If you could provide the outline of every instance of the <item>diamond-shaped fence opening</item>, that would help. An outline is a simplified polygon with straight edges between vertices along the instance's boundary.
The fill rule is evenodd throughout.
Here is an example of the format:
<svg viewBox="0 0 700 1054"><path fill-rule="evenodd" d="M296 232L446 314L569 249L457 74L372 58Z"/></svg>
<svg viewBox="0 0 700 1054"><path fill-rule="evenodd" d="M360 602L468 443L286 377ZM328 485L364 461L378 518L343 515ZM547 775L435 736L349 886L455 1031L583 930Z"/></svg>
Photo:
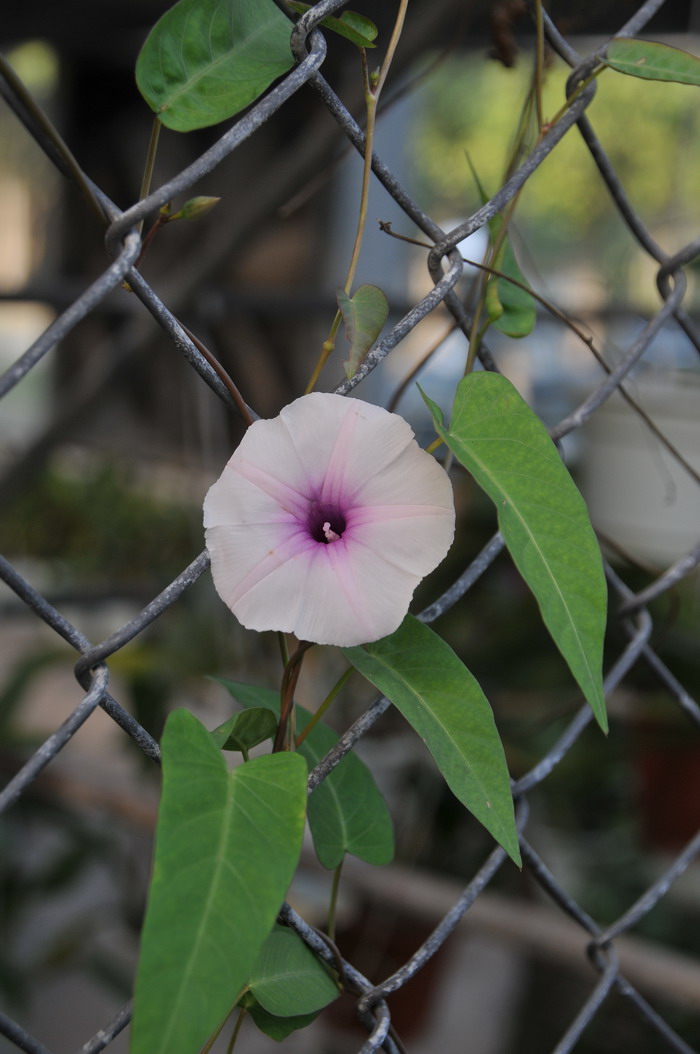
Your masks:
<svg viewBox="0 0 700 1054"><path fill-rule="evenodd" d="M339 221L323 186L343 152L365 149L357 99L337 95L327 71L339 72L335 48L315 26L343 2L324 0L291 33L295 67L221 135L214 131L168 149L169 173L145 199L123 210L108 195L145 145L128 123L110 125L125 172L106 172L103 189L59 151L19 80L6 68L1 82L14 137L31 137L55 176L44 203L47 261L60 256L63 274L45 267L5 303L42 302L54 318L11 362L0 380L0 394L19 430L5 444L1 492L13 552L1 560L3 656L3 891L7 908L0 951L0 982L6 997L0 1028L10 1050L61 1051L70 986L81 969L104 981L92 1037L82 1036L86 1054L123 1041L157 796L158 737L165 711L182 702L212 715L222 704L205 673L258 671L271 661L265 646L231 627L212 595L196 505L239 431L239 404L210 363L206 346L215 347L253 409L266 415L299 394L300 369L290 352L315 339L333 301L318 274ZM405 864L379 870L348 868L347 886L364 910L340 941L345 980L365 1033L343 1032L336 1014L314 1049L377 1051L466 1049L459 1005L475 991L492 1026L473 1035L474 1050L693 1050L700 1044L700 969L692 866L698 852L697 604L699 443L695 357L700 345L692 279L700 242L688 221L682 245L667 251L641 218L596 133L593 80L576 93L485 206L446 230L418 204L377 149L372 172L392 210L386 221L430 248L419 292L394 296L389 326L352 379L335 386L338 393L377 392L388 403L419 361L400 358L408 345L428 351L424 319L469 338L474 320L458 246L514 201L568 134L583 141L630 243L644 260L646 318L612 320L617 354L608 362L586 323L543 312L536 333L549 348L548 405L567 405L549 430L566 452L586 443L587 496L610 561L611 620L605 667L612 733L604 740L532 629L533 613L503 556L503 541L465 491L474 529L443 575L443 595L423 596L422 619L440 623L488 683L511 764L524 867L520 876L442 796L384 699L347 702L344 736L309 777L313 789L356 743L384 774L396 809ZM139 269L143 222L220 172L232 177L222 220L168 243L150 280L148 257ZM406 64L463 30L461 4L418 5L406 28ZM580 52L536 4L550 51L571 68L570 89L587 81L608 40ZM302 890L282 915L320 957L337 965L336 954L311 926L313 894ZM375 936L389 917L401 938L392 954L353 952L352 929ZM520 6L500 4L492 11L494 40L506 58ZM608 36L640 35L665 4L649 0ZM572 378L557 351L575 338L598 369ZM106 226L105 243L73 227L87 222L87 199ZM478 351L483 369L500 370L509 353L485 342ZM429 994L434 1006L410 1043L412 1009ZM79 184L83 199L68 198L71 222L62 224L63 179ZM291 226L266 238L268 218L281 209ZM682 351L683 373L676 358L656 356L659 338ZM413 75L391 103L397 110L422 77ZM653 524L652 492L671 513ZM622 493L629 484L638 505L624 516Z"/></svg>

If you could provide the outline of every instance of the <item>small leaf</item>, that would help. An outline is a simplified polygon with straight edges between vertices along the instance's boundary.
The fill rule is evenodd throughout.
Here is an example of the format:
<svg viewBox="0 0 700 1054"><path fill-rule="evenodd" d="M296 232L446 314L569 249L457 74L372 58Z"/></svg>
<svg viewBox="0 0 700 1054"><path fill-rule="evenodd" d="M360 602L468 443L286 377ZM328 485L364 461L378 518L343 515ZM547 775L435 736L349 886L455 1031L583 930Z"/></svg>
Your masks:
<svg viewBox="0 0 700 1054"><path fill-rule="evenodd" d="M199 218L208 212L219 203L221 197L205 196L200 195L188 200L180 210L168 216L168 222L172 222L176 220L193 220Z"/></svg>
<svg viewBox="0 0 700 1054"><path fill-rule="evenodd" d="M508 336L515 338L522 338L532 332L536 322L536 309L534 300L526 290L499 276L491 276L486 287L485 304L488 315L495 327ZM517 262L510 238L506 235L494 260L493 267L523 285L528 284ZM494 216L489 225L495 243L502 226L502 216Z"/></svg>
<svg viewBox="0 0 700 1054"><path fill-rule="evenodd" d="M136 985L132 1054L189 1054L198 1050L226 1015L250 975L291 881L300 853L306 805L306 764L300 756L285 752L258 758L229 771L209 732L188 711L176 709L168 719L162 741L163 789L157 829L154 868L142 938Z"/></svg>
<svg viewBox="0 0 700 1054"><path fill-rule="evenodd" d="M317 857L324 868L335 869L341 862L346 852L372 864L381 865L391 862L394 851L393 824L385 802L369 769L354 753L350 752L314 791L308 800L308 818ZM265 706L279 715L279 695L266 688L220 679L220 683L245 707ZM331 750L338 740L336 733L326 725L318 723L297 749L306 759L310 769ZM297 705L295 709L297 732L303 731L311 717L310 712Z"/></svg>
<svg viewBox="0 0 700 1054"><path fill-rule="evenodd" d="M497 276L491 276L487 282L485 293L485 306L490 320L495 327L508 336L516 338L527 336L532 330L536 322L536 308L534 300L526 291L513 283ZM510 239L506 232L492 266L523 285L528 284L518 265ZM466 156L482 205L489 200L470 157L467 152ZM492 243L496 244L503 224L503 218L499 213L489 221L489 229Z"/></svg>
<svg viewBox="0 0 700 1054"><path fill-rule="evenodd" d="M543 620L590 705L602 730L607 730L602 674L602 655L606 618L607 592L600 551L585 504L542 423L503 375L481 371L467 375L458 385L449 430L443 426L441 410L424 395L434 420L436 431L497 506L499 526L515 564L538 601Z"/></svg>
<svg viewBox="0 0 700 1054"><path fill-rule="evenodd" d="M424 741L452 792L487 829L517 864L521 863L508 772L502 746L489 704L478 683L451 648L427 626L408 614L396 632L367 646L342 649L347 659L396 706Z"/></svg>
<svg viewBox="0 0 700 1054"><path fill-rule="evenodd" d="M337 288L337 302L345 324L346 336L351 346L349 357L344 363L345 371L348 378L353 377L364 358L381 331L388 316L389 308L386 296L378 287L371 285L361 285L351 298L342 288Z"/></svg>
<svg viewBox="0 0 700 1054"><path fill-rule="evenodd" d="M611 68L621 73L645 79L696 85L700 85L700 59L692 54L669 45L656 42L624 38L615 38L608 45L604 62Z"/></svg>
<svg viewBox="0 0 700 1054"><path fill-rule="evenodd" d="M303 1015L297 1015L289 1017L278 1017L268 1013L251 997L250 1003L247 1007L248 1012L256 1025L264 1034L278 1042L282 1041L295 1031L307 1027L317 1018L319 1012Z"/></svg>
<svg viewBox="0 0 700 1054"><path fill-rule="evenodd" d="M266 740L274 737L277 727L277 720L269 708L257 707L235 714L211 733L218 747L223 750L248 752L251 748Z"/></svg>
<svg viewBox="0 0 700 1054"><path fill-rule="evenodd" d="M339 988L325 967L292 929L276 925L268 936L248 981L248 989L263 1009L278 1017L290 1017L314 1013L320 1010L339 996Z"/></svg>
<svg viewBox="0 0 700 1054"><path fill-rule="evenodd" d="M137 59L136 79L139 90L150 107L167 127L182 132L209 126L228 119L258 98L272 82L292 67L293 61L289 42L292 25L271 0L180 0L158 20L149 34Z"/></svg>
<svg viewBox="0 0 700 1054"><path fill-rule="evenodd" d="M379 33L376 26L369 18L351 11L344 11L340 17L329 16L321 21L320 25L351 41L359 47L370 48L377 47L373 42ZM289 7L302 14L309 10L312 5L294 0L288 0Z"/></svg>

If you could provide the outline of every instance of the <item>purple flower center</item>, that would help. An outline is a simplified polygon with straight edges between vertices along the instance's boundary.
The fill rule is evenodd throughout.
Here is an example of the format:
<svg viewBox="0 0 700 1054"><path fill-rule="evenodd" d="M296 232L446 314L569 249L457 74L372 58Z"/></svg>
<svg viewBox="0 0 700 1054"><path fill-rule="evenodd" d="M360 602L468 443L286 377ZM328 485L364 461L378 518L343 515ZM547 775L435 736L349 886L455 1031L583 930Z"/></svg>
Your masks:
<svg viewBox="0 0 700 1054"><path fill-rule="evenodd" d="M310 503L307 522L308 532L315 541L326 544L339 540L346 528L346 519L341 509L338 505L314 501Z"/></svg>

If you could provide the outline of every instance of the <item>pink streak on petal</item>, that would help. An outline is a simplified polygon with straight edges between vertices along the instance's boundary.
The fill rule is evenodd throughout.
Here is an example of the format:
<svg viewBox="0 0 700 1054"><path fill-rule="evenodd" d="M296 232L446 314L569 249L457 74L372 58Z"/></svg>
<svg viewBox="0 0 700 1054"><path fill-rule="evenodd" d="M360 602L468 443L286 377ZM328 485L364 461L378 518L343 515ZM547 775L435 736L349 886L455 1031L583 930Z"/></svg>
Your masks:
<svg viewBox="0 0 700 1054"><path fill-rule="evenodd" d="M371 599L356 589L354 570L344 551L344 544L342 539L335 543L321 546L312 554L302 602L299 608L294 629L298 637L324 644L351 646L375 639L381 634L375 631L373 620L369 615L372 606Z"/></svg>
<svg viewBox="0 0 700 1054"><path fill-rule="evenodd" d="M275 500L281 508L293 514L297 519L305 521L308 508L308 500L306 496L290 485L283 479L272 475L264 469L241 457L236 460L235 471L244 478Z"/></svg>
<svg viewBox="0 0 700 1054"><path fill-rule="evenodd" d="M212 557L212 566L217 592L236 615L236 608L244 597L277 571L284 564L303 556L318 545L305 531L285 524L281 533L268 525L252 533L247 526L237 529L231 527L211 528L207 531L207 545Z"/></svg>
<svg viewBox="0 0 700 1054"><path fill-rule="evenodd" d="M373 621L370 611L371 607L366 597L362 597L358 591L356 578L353 567L351 550L342 540L338 543L327 547L330 551L328 557L343 595L336 597L336 603L347 603L357 623L358 636L365 642L371 639L374 630Z"/></svg>
<svg viewBox="0 0 700 1054"><path fill-rule="evenodd" d="M326 470L320 495L320 501L327 503L343 506L349 497L345 489L345 479L357 423L357 411L351 400L347 400L348 406L335 440Z"/></svg>
<svg viewBox="0 0 700 1054"><path fill-rule="evenodd" d="M397 521L427 517L438 517L446 515L447 511L444 506L430 505L414 505L393 505L358 507L352 509L347 518L347 528L373 523Z"/></svg>

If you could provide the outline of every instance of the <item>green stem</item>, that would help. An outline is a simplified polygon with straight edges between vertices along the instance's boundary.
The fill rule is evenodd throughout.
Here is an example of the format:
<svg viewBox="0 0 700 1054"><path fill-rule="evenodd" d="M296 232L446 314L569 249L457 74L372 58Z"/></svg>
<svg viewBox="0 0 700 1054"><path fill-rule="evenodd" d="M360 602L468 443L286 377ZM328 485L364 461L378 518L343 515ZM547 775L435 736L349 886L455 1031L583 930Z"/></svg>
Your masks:
<svg viewBox="0 0 700 1054"><path fill-rule="evenodd" d="M538 129L541 133L544 123L542 92L544 77L544 27L542 7L542 0L535 0L536 49L535 54L535 74L534 79L535 101Z"/></svg>
<svg viewBox="0 0 700 1054"><path fill-rule="evenodd" d="M436 450L442 445L444 441L441 437L437 437L429 446L425 448L427 454L432 454Z"/></svg>
<svg viewBox="0 0 700 1054"><path fill-rule="evenodd" d="M228 1011L222 1022L209 1038L201 1049L200 1054L209 1054L212 1048L226 1024L232 1011Z"/></svg>
<svg viewBox="0 0 700 1054"><path fill-rule="evenodd" d="M152 125L147 154L139 196L139 200L142 200L149 195L152 180L160 132L162 126L158 117L156 116ZM143 219L139 225L139 231L141 231L143 226Z"/></svg>
<svg viewBox="0 0 700 1054"><path fill-rule="evenodd" d="M343 289L349 296L352 287L358 263L365 231L378 100L387 77L403 28L408 0L401 0L397 16L384 60L375 81L370 79L365 48L359 47L361 61L366 115L365 145L362 183L357 226L351 258ZM338 310L335 315L328 336L322 346L322 350L305 390L305 394L312 392L325 365L335 347L335 341L342 319L342 313Z"/></svg>
<svg viewBox="0 0 700 1054"><path fill-rule="evenodd" d="M238 1017L228 1045L226 1054L232 1054L242 1026L246 1013L247 1013L246 1008L240 1006Z"/></svg>
<svg viewBox="0 0 700 1054"><path fill-rule="evenodd" d="M341 676L326 697L300 734L296 739L295 744L297 748L303 742L327 711L333 701L345 685L355 671L354 667L349 667Z"/></svg>
<svg viewBox="0 0 700 1054"><path fill-rule="evenodd" d="M344 860L344 856L343 859L334 871L329 905L327 929L327 934L331 941L335 941L336 919L336 914L339 886Z"/></svg>
<svg viewBox="0 0 700 1054"><path fill-rule="evenodd" d="M544 128L543 132L550 130L564 115L570 107L572 103L576 100L589 84L596 80L606 67L602 64L595 69L582 81L577 86L570 96L567 97L566 101Z"/></svg>
<svg viewBox="0 0 700 1054"><path fill-rule="evenodd" d="M278 643L280 650L283 665L286 666L289 660L289 653L285 634L280 631L277 633Z"/></svg>
<svg viewBox="0 0 700 1054"><path fill-rule="evenodd" d="M15 94L50 141L64 163L70 175L103 226L109 221L77 161L55 127L4 57L0 54L0 71Z"/></svg>

